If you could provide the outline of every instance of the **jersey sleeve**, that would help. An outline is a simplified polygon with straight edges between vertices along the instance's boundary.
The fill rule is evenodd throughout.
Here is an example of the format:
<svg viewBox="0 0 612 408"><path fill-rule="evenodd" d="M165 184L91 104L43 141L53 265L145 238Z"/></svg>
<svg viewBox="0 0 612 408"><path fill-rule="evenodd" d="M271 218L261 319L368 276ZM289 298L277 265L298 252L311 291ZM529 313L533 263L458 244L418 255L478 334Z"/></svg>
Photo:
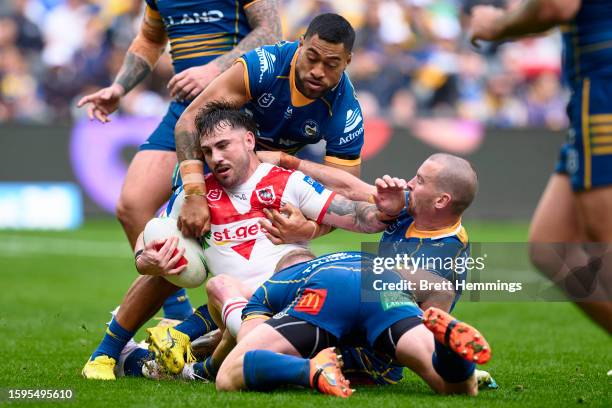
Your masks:
<svg viewBox="0 0 612 408"><path fill-rule="evenodd" d="M276 71L280 62L278 55L278 47L274 45L270 45L257 48L246 53L237 60L237 63L242 63L244 67L244 80L248 95L250 99L256 99L272 87L277 75Z"/></svg>
<svg viewBox="0 0 612 408"><path fill-rule="evenodd" d="M248 320L257 317L265 316L266 317L271 317L275 314L272 309L268 301L267 296L267 291L264 282L254 293L250 299L248 303L242 312L242 320Z"/></svg>
<svg viewBox="0 0 612 408"><path fill-rule="evenodd" d="M283 200L292 204L300 209L305 217L314 220L320 224L333 198L336 193L326 188L321 184L312 178L296 170L289 178L287 184L285 192L283 195Z"/></svg>
<svg viewBox="0 0 612 408"><path fill-rule="evenodd" d="M157 0L145 0L146 5L153 10L158 11L157 2Z"/></svg>
<svg viewBox="0 0 612 408"><path fill-rule="evenodd" d="M339 107L334 113L333 118L324 135L327 143L325 160L331 163L346 166L355 166L361 164L361 151L364 141L364 127L363 116L360 105L354 94L354 91L347 76L345 88Z"/></svg>

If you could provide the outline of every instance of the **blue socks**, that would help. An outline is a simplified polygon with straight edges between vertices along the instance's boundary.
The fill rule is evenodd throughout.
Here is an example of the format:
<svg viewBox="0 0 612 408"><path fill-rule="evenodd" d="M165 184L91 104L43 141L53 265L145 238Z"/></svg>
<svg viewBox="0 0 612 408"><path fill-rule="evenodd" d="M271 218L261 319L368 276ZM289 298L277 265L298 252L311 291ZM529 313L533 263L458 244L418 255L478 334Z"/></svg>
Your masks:
<svg viewBox="0 0 612 408"><path fill-rule="evenodd" d="M119 325L113 316L113 318L106 331L106 333L102 341L94 352L91 357L92 360L101 355L105 355L115 359L118 363L121 351L130 339L134 336L135 332L128 331Z"/></svg>
<svg viewBox="0 0 612 408"><path fill-rule="evenodd" d="M143 377L142 368L145 362L151 360L155 359L155 354L145 349L137 348L131 353L129 355L126 359L123 367L125 376Z"/></svg>
<svg viewBox="0 0 612 408"><path fill-rule="evenodd" d="M475 363L466 361L456 353L446 346L435 340L435 351L432 356L432 361L435 371L446 381L450 383L457 383L465 381L472 375L476 367Z"/></svg>
<svg viewBox="0 0 612 408"><path fill-rule="evenodd" d="M208 356L204 362L196 362L193 368L196 375L207 380L211 381L215 381L216 376L218 371L218 366L217 368L213 361L212 356Z"/></svg>
<svg viewBox="0 0 612 408"><path fill-rule="evenodd" d="M280 354L265 350L256 350L247 352L244 356L243 371L246 387L252 390L266 391L273 389L281 385L285 385L289 384L310 387L310 360L292 356Z"/></svg>
<svg viewBox="0 0 612 408"><path fill-rule="evenodd" d="M192 341L205 334L218 328L214 322L208 310L207 305L202 305L183 322L176 326L175 329L189 336L190 340Z"/></svg>
<svg viewBox="0 0 612 408"><path fill-rule="evenodd" d="M192 306L187 295L186 290L182 288L167 298L163 305L164 318L179 320L184 320L189 317L192 313Z"/></svg>

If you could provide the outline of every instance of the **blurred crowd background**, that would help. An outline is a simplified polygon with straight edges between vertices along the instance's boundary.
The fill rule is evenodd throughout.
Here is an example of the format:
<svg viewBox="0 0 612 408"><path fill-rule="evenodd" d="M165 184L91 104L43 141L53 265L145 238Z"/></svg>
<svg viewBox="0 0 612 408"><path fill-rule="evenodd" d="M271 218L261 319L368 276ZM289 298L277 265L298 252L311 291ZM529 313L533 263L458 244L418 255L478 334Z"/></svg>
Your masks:
<svg viewBox="0 0 612 408"><path fill-rule="evenodd" d="M336 11L350 20L357 32L357 42L349 72L366 116L384 118L399 126L410 126L415 117L456 118L475 120L492 127L546 127L554 130L566 127L565 106L567 95L560 78L560 34L555 31L544 37L527 39L513 44L483 44L477 53L469 43L465 30L473 5L485 3L502 6L505 0L281 0L284 36L288 41L299 38L312 17L321 12ZM0 5L0 122L21 122L48 123L76 119L85 113L74 106L80 96L110 84L121 65L125 53L139 26L145 0L1 0ZM165 86L173 74L169 56L165 54L151 76L124 99L121 108L123 114L147 116L164 114L169 97Z"/></svg>

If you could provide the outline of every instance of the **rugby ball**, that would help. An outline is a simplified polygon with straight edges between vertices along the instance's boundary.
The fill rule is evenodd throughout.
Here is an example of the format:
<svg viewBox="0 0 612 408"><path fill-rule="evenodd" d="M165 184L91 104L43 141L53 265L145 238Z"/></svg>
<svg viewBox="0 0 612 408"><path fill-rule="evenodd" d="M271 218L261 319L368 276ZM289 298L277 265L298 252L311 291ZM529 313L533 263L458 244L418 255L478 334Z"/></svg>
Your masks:
<svg viewBox="0 0 612 408"><path fill-rule="evenodd" d="M143 238L145 245L149 242L158 240L162 240L174 237L178 237L179 241L177 249L184 248L185 250L184 254L177 266L187 263L187 268L178 275L168 276L164 276L165 279L177 286L185 288L193 288L198 287L204 283L207 277L206 265L202 245L196 240L192 238L187 238L178 230L175 218L152 218L146 225L143 234ZM159 249L163 246L159 245Z"/></svg>

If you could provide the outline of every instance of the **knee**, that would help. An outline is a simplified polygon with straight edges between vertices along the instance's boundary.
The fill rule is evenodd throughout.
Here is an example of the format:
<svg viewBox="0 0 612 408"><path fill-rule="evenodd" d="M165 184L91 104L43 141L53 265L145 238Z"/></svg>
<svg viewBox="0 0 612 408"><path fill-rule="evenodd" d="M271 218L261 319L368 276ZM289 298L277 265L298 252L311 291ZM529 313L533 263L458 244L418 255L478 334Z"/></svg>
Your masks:
<svg viewBox="0 0 612 408"><path fill-rule="evenodd" d="M206 284L206 291L209 299L213 300L222 301L228 292L230 290L235 287L236 281L232 278L225 275L218 275L208 280Z"/></svg>
<svg viewBox="0 0 612 408"><path fill-rule="evenodd" d="M241 389L240 382L241 377L242 379L242 365L239 361L225 360L219 370L216 378L215 383L217 391L237 391Z"/></svg>
<svg viewBox="0 0 612 408"><path fill-rule="evenodd" d="M133 199L128 195L122 193L120 196L115 208L115 214L118 220L123 224L127 222L128 223L133 220L138 211L138 206L137 201Z"/></svg>

